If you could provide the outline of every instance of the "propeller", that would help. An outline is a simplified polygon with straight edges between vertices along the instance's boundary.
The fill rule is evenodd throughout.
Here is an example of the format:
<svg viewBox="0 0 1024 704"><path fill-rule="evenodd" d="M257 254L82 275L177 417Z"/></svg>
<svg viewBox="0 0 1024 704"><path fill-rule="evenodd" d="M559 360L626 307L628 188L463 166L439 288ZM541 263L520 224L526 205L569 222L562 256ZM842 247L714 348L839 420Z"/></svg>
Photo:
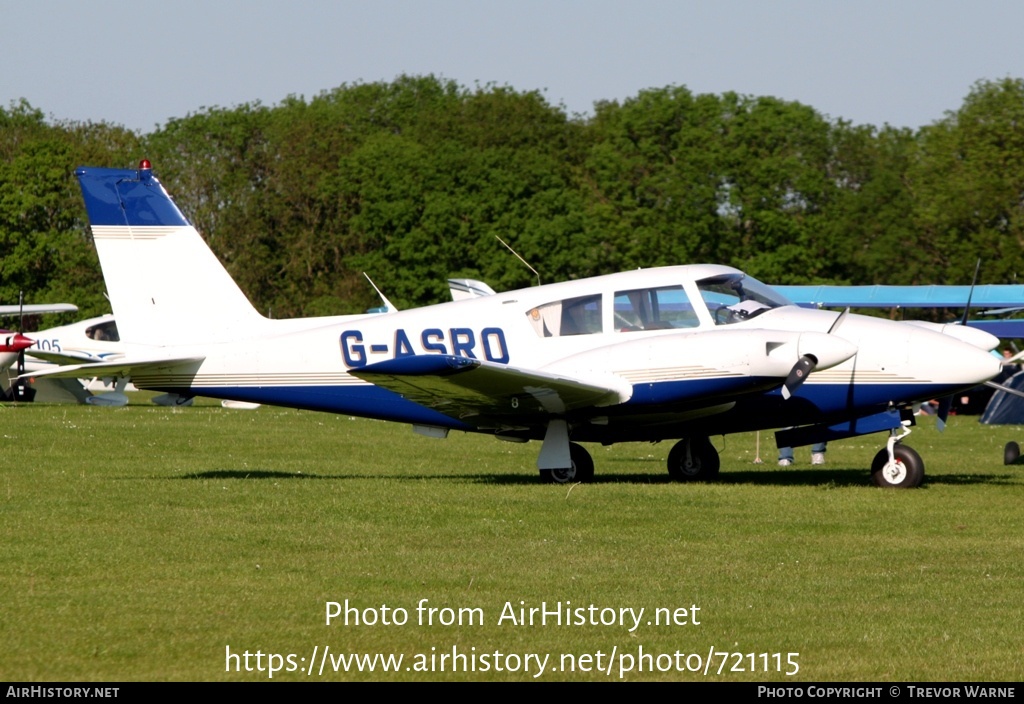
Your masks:
<svg viewBox="0 0 1024 704"><path fill-rule="evenodd" d="M36 392L34 388L29 387L27 381L19 378L14 384L12 390L14 398L19 401L30 402L34 399ZM19 332L19 336L30 344L23 344L18 352L17 363L17 373L20 378L25 372L25 349L31 346L34 342ZM19 291L19 331L24 330L24 296L23 291Z"/></svg>
<svg viewBox="0 0 1024 704"><path fill-rule="evenodd" d="M19 332L24 331L24 298L23 291L19 291L19 323L18 328ZM25 363L25 358L24 347L19 352L17 362L17 371L19 376L24 373Z"/></svg>
<svg viewBox="0 0 1024 704"><path fill-rule="evenodd" d="M788 400L816 368L819 360L814 355L804 354L796 362L787 376L781 391L783 398ZM832 335L847 318L850 309L846 308L836 319L830 327L827 334Z"/></svg>
<svg viewBox="0 0 1024 704"><path fill-rule="evenodd" d="M939 399L939 404L936 412L937 418L936 426L938 431L941 432L945 429L947 420L952 406L953 396L949 395Z"/></svg>
<svg viewBox="0 0 1024 704"><path fill-rule="evenodd" d="M813 372L817 365L817 360L813 355L805 354L798 359L788 375L782 387L782 394L783 398L788 400L799 387L803 384L807 377Z"/></svg>

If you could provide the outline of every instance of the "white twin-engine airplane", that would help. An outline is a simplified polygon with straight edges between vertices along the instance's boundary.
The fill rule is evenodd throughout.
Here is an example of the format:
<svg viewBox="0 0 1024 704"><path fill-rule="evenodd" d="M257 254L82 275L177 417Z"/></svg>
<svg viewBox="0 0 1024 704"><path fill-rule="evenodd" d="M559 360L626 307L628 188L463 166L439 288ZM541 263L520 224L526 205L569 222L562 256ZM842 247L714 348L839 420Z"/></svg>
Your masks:
<svg viewBox="0 0 1024 704"><path fill-rule="evenodd" d="M925 468L918 454L899 441L911 431L913 404L970 388L999 374L1001 364L991 353L997 338L963 326L916 324L796 307L768 287L731 267L703 264L639 270L471 298L410 310L325 318L270 320L258 314L143 161L138 170L83 168L77 170L113 310L126 351L121 360L60 367L48 376L130 376L138 388L370 417L407 423L424 436L445 437L450 430L484 433L513 442L541 440L538 464L542 480L561 482L591 480L594 462L580 443L677 440L668 457L668 473L678 480L708 480L718 475L720 458L708 437L744 431L785 428L776 434L778 444L795 446L889 430L889 439L872 464L873 481L880 486L911 487L921 484Z"/></svg>

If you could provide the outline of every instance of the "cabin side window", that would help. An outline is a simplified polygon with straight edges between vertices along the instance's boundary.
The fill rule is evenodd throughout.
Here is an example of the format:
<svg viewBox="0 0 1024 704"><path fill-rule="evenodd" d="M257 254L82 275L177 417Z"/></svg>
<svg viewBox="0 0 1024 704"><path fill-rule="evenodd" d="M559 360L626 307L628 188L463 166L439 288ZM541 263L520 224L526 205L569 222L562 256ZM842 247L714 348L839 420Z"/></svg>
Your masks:
<svg viewBox="0 0 1024 704"><path fill-rule="evenodd" d="M699 326L699 321L691 303L681 285L656 288L640 289L616 292L614 302L614 319L616 329L622 332L649 330L692 328Z"/></svg>
<svg viewBox="0 0 1024 704"><path fill-rule="evenodd" d="M100 341L120 341L118 331L116 325L116 321L110 321L91 326L86 329L85 333L88 338Z"/></svg>
<svg viewBox="0 0 1024 704"><path fill-rule="evenodd" d="M602 332L602 311L600 294L557 301L536 307L527 312L527 316L536 333L541 337L556 337L599 333Z"/></svg>

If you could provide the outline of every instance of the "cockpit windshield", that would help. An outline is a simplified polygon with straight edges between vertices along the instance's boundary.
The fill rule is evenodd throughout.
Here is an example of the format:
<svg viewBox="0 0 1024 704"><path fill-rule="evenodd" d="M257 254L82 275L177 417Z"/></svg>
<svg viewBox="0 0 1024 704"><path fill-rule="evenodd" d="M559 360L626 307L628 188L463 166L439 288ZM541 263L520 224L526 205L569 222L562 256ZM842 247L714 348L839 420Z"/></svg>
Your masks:
<svg viewBox="0 0 1024 704"><path fill-rule="evenodd" d="M748 320L774 308L793 304L766 285L757 280L742 273L736 272L707 278L697 281L697 286L712 317L717 325L725 325Z"/></svg>

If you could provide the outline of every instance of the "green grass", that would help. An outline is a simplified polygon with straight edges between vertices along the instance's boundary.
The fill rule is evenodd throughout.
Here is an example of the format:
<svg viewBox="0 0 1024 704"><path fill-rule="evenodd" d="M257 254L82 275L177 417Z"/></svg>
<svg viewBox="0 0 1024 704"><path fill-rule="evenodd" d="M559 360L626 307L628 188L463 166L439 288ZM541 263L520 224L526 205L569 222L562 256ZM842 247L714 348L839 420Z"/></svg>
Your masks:
<svg viewBox="0 0 1024 704"><path fill-rule="evenodd" d="M226 651L293 654L304 669L316 645L334 653L403 654L406 662L398 673L277 672L274 680L530 680L532 672L406 672L415 654L486 653L551 655L543 680L618 680L618 659L611 673L550 671L562 654L625 654L698 653L798 653L799 673L792 677L776 672L627 672L626 680L859 681L1008 681L1024 679L1024 511L1024 469L1002 465L1002 448L1007 440L1024 440L1024 428L980 426L974 418L954 418L943 435L927 419L907 441L927 463L926 487L908 492L869 487L867 468L884 434L830 444L827 469L809 468L807 448L798 448L795 468L778 469L771 434L761 434L763 464L755 465L755 435L713 438L722 455L722 478L717 484L670 484L663 464L671 443L593 448L597 479L590 485L538 485L535 443L517 445L459 433L442 442L414 435L407 426L273 408L234 412L209 403L185 410L139 405L118 409L52 405L0 406L3 461L0 487L0 680L266 680L267 672L226 671ZM503 606L570 601L573 607L645 608L642 625L632 633L620 626L497 625ZM405 608L407 625L325 625L326 602L347 600L360 609ZM414 609L422 598L435 608L479 609L485 623L420 626ZM646 625L655 608L699 608L700 625Z"/></svg>

